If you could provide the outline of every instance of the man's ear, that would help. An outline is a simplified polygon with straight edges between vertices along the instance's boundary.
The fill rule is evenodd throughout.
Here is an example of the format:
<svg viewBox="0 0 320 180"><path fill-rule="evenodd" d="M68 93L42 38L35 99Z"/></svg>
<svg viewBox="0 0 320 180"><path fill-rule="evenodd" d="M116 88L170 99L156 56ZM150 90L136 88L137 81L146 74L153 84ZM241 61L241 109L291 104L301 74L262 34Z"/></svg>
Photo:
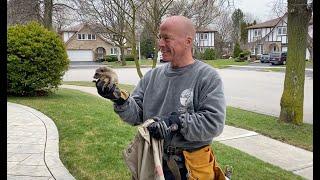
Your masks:
<svg viewBox="0 0 320 180"><path fill-rule="evenodd" d="M193 43L193 40L191 36L187 36L186 40L186 44L188 47L192 47Z"/></svg>

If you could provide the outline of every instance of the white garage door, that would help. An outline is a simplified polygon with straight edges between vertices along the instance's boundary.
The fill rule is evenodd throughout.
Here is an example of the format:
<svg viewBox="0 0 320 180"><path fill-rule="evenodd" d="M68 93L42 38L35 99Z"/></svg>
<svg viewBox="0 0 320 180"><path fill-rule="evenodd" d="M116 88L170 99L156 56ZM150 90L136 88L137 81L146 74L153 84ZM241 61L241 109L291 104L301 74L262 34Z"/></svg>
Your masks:
<svg viewBox="0 0 320 180"><path fill-rule="evenodd" d="M93 61L93 51L91 50L67 50L68 58L69 56L70 61Z"/></svg>

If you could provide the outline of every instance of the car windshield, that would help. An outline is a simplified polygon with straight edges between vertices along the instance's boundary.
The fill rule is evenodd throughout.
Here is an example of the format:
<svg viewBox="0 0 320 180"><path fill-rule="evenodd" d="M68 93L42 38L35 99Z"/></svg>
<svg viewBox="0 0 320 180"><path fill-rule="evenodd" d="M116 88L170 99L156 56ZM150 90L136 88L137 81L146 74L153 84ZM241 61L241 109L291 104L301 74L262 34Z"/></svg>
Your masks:
<svg viewBox="0 0 320 180"><path fill-rule="evenodd" d="M274 57L280 57L280 53L273 53L269 56Z"/></svg>

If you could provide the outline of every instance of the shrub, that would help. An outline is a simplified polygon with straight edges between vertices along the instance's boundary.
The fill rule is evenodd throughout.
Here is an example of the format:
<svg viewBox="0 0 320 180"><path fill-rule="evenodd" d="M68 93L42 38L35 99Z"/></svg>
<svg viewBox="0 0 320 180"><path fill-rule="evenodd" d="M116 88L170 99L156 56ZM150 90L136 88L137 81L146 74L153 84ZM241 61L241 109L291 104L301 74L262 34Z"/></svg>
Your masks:
<svg viewBox="0 0 320 180"><path fill-rule="evenodd" d="M245 55L243 56L250 56L251 55L251 51L247 50L243 50L245 51L241 52Z"/></svg>
<svg viewBox="0 0 320 180"><path fill-rule="evenodd" d="M215 50L210 48L206 48L208 49L205 49L205 51L203 55L203 59L206 60L213 60L217 57L215 57L216 55Z"/></svg>
<svg viewBox="0 0 320 180"><path fill-rule="evenodd" d="M236 43L234 48L233 55L234 58L238 57L239 55L242 51L240 47L239 43Z"/></svg>
<svg viewBox="0 0 320 180"><path fill-rule="evenodd" d="M68 68L69 62L64 44L60 37L54 32L48 30L36 22L32 22L25 25L21 25L9 26L8 31L7 58L7 93L11 95L29 96L40 95L45 95L58 87L61 83L62 78L65 72Z"/></svg>
<svg viewBox="0 0 320 180"><path fill-rule="evenodd" d="M204 53L202 53L198 51L197 50L194 54L194 57L199 60L203 60Z"/></svg>
<svg viewBox="0 0 320 180"><path fill-rule="evenodd" d="M106 58L105 56L104 61L110 62L114 62L118 61L118 59L116 55L106 55Z"/></svg>
<svg viewBox="0 0 320 180"><path fill-rule="evenodd" d="M125 61L134 61L134 56L132 55L126 55L125 57Z"/></svg>

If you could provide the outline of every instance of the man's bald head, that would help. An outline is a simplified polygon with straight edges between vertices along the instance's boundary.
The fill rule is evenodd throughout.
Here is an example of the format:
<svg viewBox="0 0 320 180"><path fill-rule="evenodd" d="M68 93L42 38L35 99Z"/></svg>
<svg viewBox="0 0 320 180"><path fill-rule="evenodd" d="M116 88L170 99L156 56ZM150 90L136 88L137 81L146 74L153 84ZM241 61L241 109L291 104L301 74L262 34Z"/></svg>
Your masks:
<svg viewBox="0 0 320 180"><path fill-rule="evenodd" d="M168 25L170 26L170 25L175 27L177 29L182 33L185 35L189 36L193 39L194 39L196 31L194 26L191 20L183 16L171 16L165 19L164 19L160 26L160 28Z"/></svg>

